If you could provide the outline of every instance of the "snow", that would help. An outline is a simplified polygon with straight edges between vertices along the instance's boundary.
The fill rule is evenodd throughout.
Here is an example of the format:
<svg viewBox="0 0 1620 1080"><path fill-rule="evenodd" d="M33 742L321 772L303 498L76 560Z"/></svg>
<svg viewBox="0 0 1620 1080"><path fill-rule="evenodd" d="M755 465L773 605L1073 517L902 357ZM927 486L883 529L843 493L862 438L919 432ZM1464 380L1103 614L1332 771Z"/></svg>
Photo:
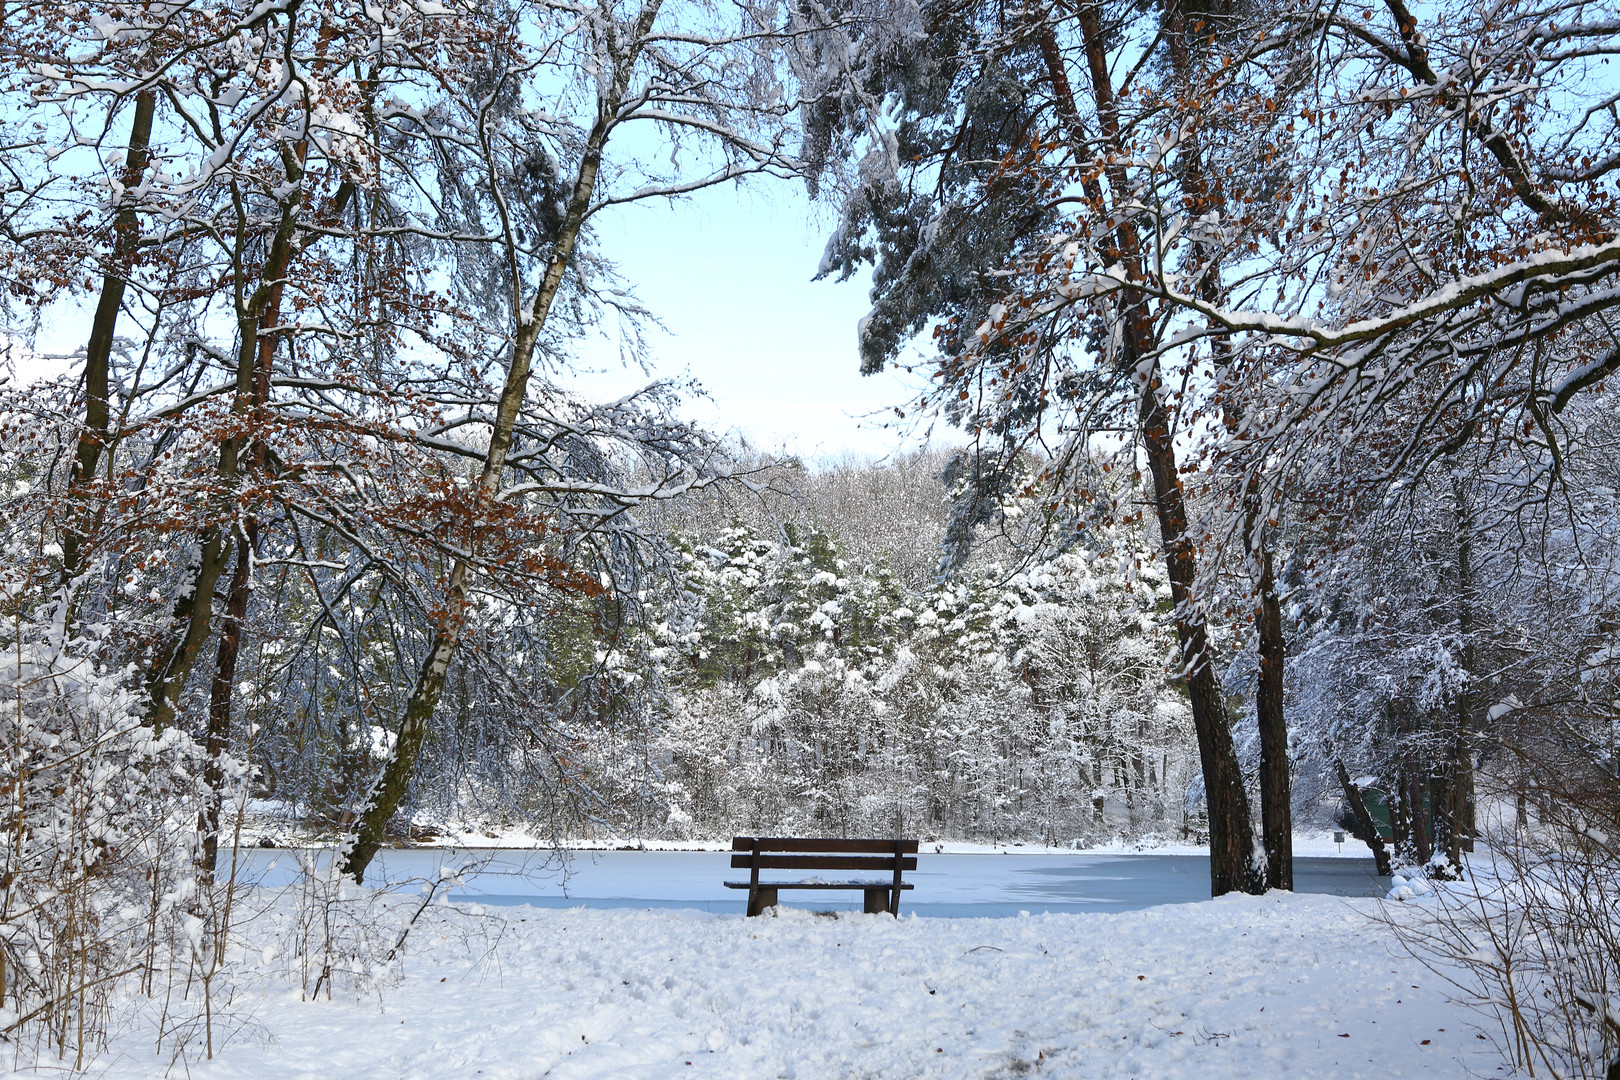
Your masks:
<svg viewBox="0 0 1620 1080"><path fill-rule="evenodd" d="M576 852L626 850L649 851L731 851L731 838L669 840L607 834L590 838L573 837L560 839L536 834L520 826L497 823L460 822L448 825L423 820L417 824L439 828L439 837L417 847L431 849L492 849L548 851L558 848ZM926 841L922 850L954 854L1123 854L1208 855L1207 845L1151 834L1099 844L1046 843L1014 840L990 843L955 840ZM299 846L302 839L287 804L273 800L250 800L243 842L250 847L266 840L282 847ZM1295 827L1293 849L1296 857L1371 858L1364 844L1347 834L1342 844L1333 841L1334 831Z"/></svg>
<svg viewBox="0 0 1620 1080"><path fill-rule="evenodd" d="M305 1002L275 979L238 996L229 1009L241 1032L210 1060L190 1064L192 1080L431 1078L459 1077L654 1080L681 1078L940 1078L1004 1076L1189 1078L1257 1076L1361 1077L1454 1076L1494 1070L1497 1062L1470 1028L1474 1016L1445 1000L1442 981L1393 948L1376 901L1274 893L1118 914L1046 915L1007 919L927 919L853 913L828 918L797 909L757 919L690 911L504 908L494 949L470 948L473 919L489 934L490 911L454 912L418 930L398 980L377 995ZM115 1059L95 1066L109 1080L165 1076L170 1062L125 1041Z"/></svg>
<svg viewBox="0 0 1620 1080"><path fill-rule="evenodd" d="M1133 839L1121 838L1110 843L1085 845L1080 847L1019 842L984 844L954 841L925 845L925 850L931 849L947 853L1064 854L1140 854L1208 856L1208 845L1149 835ZM1347 835L1342 843L1333 841L1334 832L1295 828L1292 849L1295 857L1371 858L1370 852L1366 845Z"/></svg>

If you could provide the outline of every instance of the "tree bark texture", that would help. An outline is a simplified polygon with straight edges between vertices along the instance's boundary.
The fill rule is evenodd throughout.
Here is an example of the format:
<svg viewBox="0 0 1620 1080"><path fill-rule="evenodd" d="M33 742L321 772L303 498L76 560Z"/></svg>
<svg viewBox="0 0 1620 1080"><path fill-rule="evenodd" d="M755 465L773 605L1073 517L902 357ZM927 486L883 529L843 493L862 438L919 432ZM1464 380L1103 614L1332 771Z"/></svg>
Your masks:
<svg viewBox="0 0 1620 1080"><path fill-rule="evenodd" d="M1242 504L1246 556L1257 566L1255 624L1259 662L1255 692L1260 761L1258 778L1265 887L1293 890L1291 779L1283 694L1286 650L1272 554L1266 538L1267 521L1252 483L1245 480ZM1171 0L1166 17L1167 53L1187 95L1194 95L1198 61L1208 58L1215 41L1217 5L1220 17L1230 16L1230 5ZM1197 131L1189 132L1178 159L1191 214L1219 213L1226 207L1213 193ZM1216 252L1208 244L1194 246L1202 265L1198 283L1199 295L1214 308L1225 301ZM1230 339L1220 333L1211 339L1211 358L1218 371L1231 370ZM1237 435L1241 418L1226 400L1222 401L1222 420L1229 435Z"/></svg>
<svg viewBox="0 0 1620 1080"><path fill-rule="evenodd" d="M1259 790L1261 806L1263 844L1266 856L1266 883L1269 888L1293 890L1291 781L1288 740L1283 706L1285 643L1271 551L1262 549L1258 605L1256 616L1259 662L1256 695L1256 708L1260 745Z"/></svg>
<svg viewBox="0 0 1620 1080"><path fill-rule="evenodd" d="M139 220L129 193L140 184L148 162L156 99L153 90L143 90L136 95L121 184L126 201L115 217L112 263L103 277L99 300L93 316L85 357L85 421L78 440L68 488L76 495L95 478L110 431L110 369L112 345L126 287L129 264L139 244ZM62 535L62 583L67 586L82 571L83 549L90 531L87 509L80 509Z"/></svg>
<svg viewBox="0 0 1620 1080"><path fill-rule="evenodd" d="M1143 393L1140 432L1154 483L1155 502L1174 605L1181 664L1186 678L1204 781L1209 824L1212 896L1235 891L1264 892L1264 879L1255 863L1251 812L1242 773L1231 735L1230 723L1214 668L1206 624L1193 595L1196 574L1195 553L1186 532L1185 496L1178 475L1167 413L1153 384Z"/></svg>
<svg viewBox="0 0 1620 1080"><path fill-rule="evenodd" d="M1406 804L1406 820L1409 832L1409 855L1418 866L1426 866L1434 855L1433 836L1430 825L1430 814L1424 803L1429 792L1420 766L1416 768L1408 767L1403 770L1403 799Z"/></svg>
<svg viewBox="0 0 1620 1080"><path fill-rule="evenodd" d="M205 746L207 757L204 773L206 803L200 824L203 844L202 869L205 877L211 879L217 869L218 845L226 782L221 759L230 746L230 721L234 682L251 588L252 563L257 543L257 525L250 520L236 540L236 557L216 651L215 671L211 686Z"/></svg>

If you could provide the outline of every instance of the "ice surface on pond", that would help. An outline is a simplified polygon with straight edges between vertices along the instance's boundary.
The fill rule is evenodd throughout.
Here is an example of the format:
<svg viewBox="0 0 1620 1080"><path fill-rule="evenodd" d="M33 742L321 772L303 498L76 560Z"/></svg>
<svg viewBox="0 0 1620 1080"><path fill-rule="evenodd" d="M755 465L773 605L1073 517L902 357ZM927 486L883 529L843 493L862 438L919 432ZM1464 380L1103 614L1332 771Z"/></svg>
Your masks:
<svg viewBox="0 0 1620 1080"><path fill-rule="evenodd" d="M730 852L630 851L574 851L565 865L547 851L406 849L380 851L366 875L367 884L438 880L442 869L472 866L451 893L452 901L545 906L692 908L718 912L742 912L746 893L725 888L722 882L747 880L747 871L730 869ZM925 851L905 879L916 886L902 897L902 911L928 917L1011 917L1023 912L1100 912L1137 910L1163 904L1188 903L1210 898L1208 858L1194 855L996 854L932 854ZM1301 892L1373 897L1388 890L1373 873L1371 859L1295 858L1296 889ZM820 910L859 910L864 899L858 890L828 890L783 897L783 904ZM290 881L297 860L294 851L255 850L249 854L249 874L265 873L265 885ZM803 880L803 876L774 870L764 880Z"/></svg>

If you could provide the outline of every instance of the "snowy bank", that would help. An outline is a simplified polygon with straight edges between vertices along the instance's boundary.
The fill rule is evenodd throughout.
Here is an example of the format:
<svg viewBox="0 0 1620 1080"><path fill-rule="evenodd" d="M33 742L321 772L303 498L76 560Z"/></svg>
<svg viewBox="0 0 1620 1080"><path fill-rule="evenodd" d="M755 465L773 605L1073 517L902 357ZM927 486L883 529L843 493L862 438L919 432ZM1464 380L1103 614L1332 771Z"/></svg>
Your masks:
<svg viewBox="0 0 1620 1080"><path fill-rule="evenodd" d="M651 851L730 851L730 838L672 840L612 835L589 838L575 837L559 839L514 823L462 823L432 825L432 838L405 846L421 848L596 851L629 849ZM1121 854L1208 855L1208 846L1154 833L1102 843L1048 843L1033 841L980 842L944 839L923 841L923 851L954 854ZM334 834L298 827L290 817L284 804L260 801L252 805L243 830L243 843L250 847L267 841L267 846L284 847L320 846L337 840ZM1372 858L1367 845L1345 834L1343 842L1335 842L1333 831L1295 828L1293 850L1297 857Z"/></svg>
<svg viewBox="0 0 1620 1080"><path fill-rule="evenodd" d="M1009 919L900 919L856 914L830 918L795 909L758 919L680 911L507 908L482 912L504 921L498 946L481 961L471 960L454 915L414 940L400 980L377 997L306 1002L273 981L235 1001L231 1012L253 1014L254 1024L210 1061L191 1065L193 1080L540 1077L613 1080L707 1077L811 1079L1021 1076L1150 1078L1458 1076L1498 1064L1470 1027L1472 1015L1446 1001L1441 981L1395 950L1386 930L1372 921L1376 902L1277 893L1107 915L1048 915ZM103 1073L111 1080L160 1077L167 1063L128 1045Z"/></svg>

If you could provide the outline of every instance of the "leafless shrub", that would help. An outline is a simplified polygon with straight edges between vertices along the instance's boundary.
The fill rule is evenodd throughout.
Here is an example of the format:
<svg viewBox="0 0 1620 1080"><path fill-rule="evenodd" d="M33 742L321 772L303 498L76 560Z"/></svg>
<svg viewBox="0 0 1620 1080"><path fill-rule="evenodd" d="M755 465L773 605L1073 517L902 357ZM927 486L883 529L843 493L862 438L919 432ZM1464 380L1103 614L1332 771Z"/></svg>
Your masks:
<svg viewBox="0 0 1620 1080"><path fill-rule="evenodd" d="M153 994L165 972L206 943L217 910L197 870L194 829L174 825L195 820L202 751L179 729L155 730L141 721L137 693L123 671L105 671L96 664L96 641L69 638L58 626L26 624L14 605L9 646L0 660L0 963L0 1032L22 1057L52 1056L78 1070L105 1044L114 1009L126 993Z"/></svg>
<svg viewBox="0 0 1620 1080"><path fill-rule="evenodd" d="M398 980L412 935L427 927L464 937L462 952L475 965L492 952L504 921L446 908L450 889L460 884L463 877L484 869L489 857L447 863L432 875L390 881L384 888L360 886L343 875L328 851L302 850L288 854L297 862L294 880L282 889L260 889L248 937L259 952L260 966L271 965L274 973L299 989L304 1001L340 993L358 996L379 995Z"/></svg>
<svg viewBox="0 0 1620 1080"><path fill-rule="evenodd" d="M1404 947L1454 986L1461 1000L1481 1011L1506 1062L1530 1076L1620 1079L1620 791L1620 779L1607 755L1567 740L1540 739L1516 748L1498 791L1518 811L1486 826L1491 859L1476 858L1469 880L1439 891L1434 906L1416 917L1388 920ZM1539 810L1533 823L1527 810L1532 804Z"/></svg>

